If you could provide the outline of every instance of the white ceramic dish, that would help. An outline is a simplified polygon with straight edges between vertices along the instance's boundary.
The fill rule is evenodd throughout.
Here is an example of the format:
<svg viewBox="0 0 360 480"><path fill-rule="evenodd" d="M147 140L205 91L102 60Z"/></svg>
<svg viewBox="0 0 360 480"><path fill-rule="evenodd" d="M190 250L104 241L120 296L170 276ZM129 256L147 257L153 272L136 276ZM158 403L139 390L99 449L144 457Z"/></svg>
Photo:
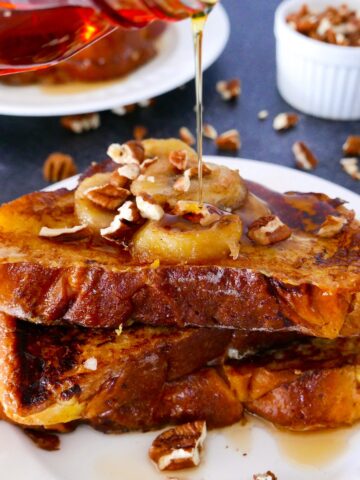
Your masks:
<svg viewBox="0 0 360 480"><path fill-rule="evenodd" d="M253 474L270 470L276 474L279 480L360 480L360 425L344 430L319 434L294 434L280 433L260 422L250 422L245 426L237 425L221 430L210 432L206 441L205 455L201 467L195 470L168 475L158 473L147 459L147 451L157 432L116 435L104 435L84 426L70 434L62 436L62 449L58 452L47 452L39 450L15 427L2 422L0 426L0 477L9 480L165 480L174 477L180 480L252 480ZM238 168L244 177L264 184L278 191L291 190L324 192L333 197L341 197L349 201L349 205L360 215L360 199L358 195L330 182L296 170L276 165L249 160L219 157L207 157L207 161L224 164L232 168ZM74 177L50 188L67 187L72 189L78 178Z"/></svg>
<svg viewBox="0 0 360 480"><path fill-rule="evenodd" d="M360 47L347 47L329 44L312 39L293 30L285 21L288 14L296 12L306 2L311 9L324 10L328 5L339 6L345 2L342 0L286 0L278 6L275 16L276 53L277 61L277 83L280 94L292 106L305 113L332 120L355 120L360 119ZM354 9L359 10L359 0L349 0L345 3Z"/></svg>
<svg viewBox="0 0 360 480"><path fill-rule="evenodd" d="M72 91L71 87L54 87L50 89L37 86L12 86L0 85L0 114L20 116L49 116L75 114L101 111L143 101L172 90L184 84L194 77L194 68L193 45L189 20L180 22L169 25L163 36L159 39L159 53L154 59L125 78L107 83L103 82L96 87L90 85L85 87L83 91L79 91L78 86ZM224 7L217 5L209 17L204 36L204 46L203 59L204 69L208 68L220 55L227 43L230 31L230 24Z"/></svg>

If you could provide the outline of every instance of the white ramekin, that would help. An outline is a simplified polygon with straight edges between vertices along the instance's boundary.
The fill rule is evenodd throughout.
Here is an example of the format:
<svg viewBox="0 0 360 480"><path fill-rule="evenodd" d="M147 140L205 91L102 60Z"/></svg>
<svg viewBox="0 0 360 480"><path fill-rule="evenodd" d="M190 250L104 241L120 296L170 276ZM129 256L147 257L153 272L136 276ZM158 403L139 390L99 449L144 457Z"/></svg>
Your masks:
<svg viewBox="0 0 360 480"><path fill-rule="evenodd" d="M312 39L293 30L286 22L287 14L296 12L305 2L311 8L321 10L330 5L338 6L344 3L355 9L359 10L359 0L286 0L277 7L275 18L276 56L277 68L277 83L278 89L283 98L292 106L305 113L319 117L335 120L360 120L360 47L349 47L333 45Z"/></svg>

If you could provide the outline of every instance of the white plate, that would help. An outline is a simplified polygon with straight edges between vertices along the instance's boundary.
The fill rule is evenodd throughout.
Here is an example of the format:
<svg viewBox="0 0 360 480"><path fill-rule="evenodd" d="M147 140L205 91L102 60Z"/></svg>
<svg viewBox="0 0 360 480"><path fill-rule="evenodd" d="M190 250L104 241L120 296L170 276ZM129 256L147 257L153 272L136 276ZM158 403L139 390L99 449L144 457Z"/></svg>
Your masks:
<svg viewBox="0 0 360 480"><path fill-rule="evenodd" d="M20 116L49 116L75 114L106 110L112 108L139 102L160 95L184 84L194 77L194 60L190 21L186 20L181 22L170 24L158 42L159 52L155 58L123 79L107 83L103 82L96 88L90 87L82 92L66 93L66 88L59 87L51 88L51 92L39 86L12 86L0 85L0 114ZM217 5L209 17L206 28L204 38L203 65L206 70L220 55L228 41L230 30L229 19L223 6Z"/></svg>
<svg viewBox="0 0 360 480"><path fill-rule="evenodd" d="M62 446L60 452L47 452L39 450L16 427L0 422L0 465L1 479L15 480L157 480L171 477L190 480L252 480L252 474L270 470L276 474L279 480L360 480L360 426L356 424L353 428L318 434L282 434L263 422L250 421L246 426L237 425L221 430L210 432L208 436L202 465L199 469L168 475L158 473L147 459L147 451L157 432L116 435L104 435L84 426L73 433L61 436ZM249 160L218 157L207 157L207 161L224 164L238 169L245 178L256 181L282 192L289 190L323 192L332 197L340 197L349 201L349 205L360 215L360 199L358 195L330 182L299 171L276 165ZM61 182L60 186L71 188L76 184L76 178Z"/></svg>

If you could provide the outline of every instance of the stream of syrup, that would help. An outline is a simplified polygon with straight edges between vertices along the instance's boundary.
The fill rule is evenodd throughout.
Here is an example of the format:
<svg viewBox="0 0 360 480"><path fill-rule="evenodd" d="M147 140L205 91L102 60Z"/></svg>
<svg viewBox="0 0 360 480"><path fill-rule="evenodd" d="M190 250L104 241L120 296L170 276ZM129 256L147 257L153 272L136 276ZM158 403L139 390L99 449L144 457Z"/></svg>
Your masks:
<svg viewBox="0 0 360 480"><path fill-rule="evenodd" d="M195 105L196 119L196 132L197 144L198 166L198 175L199 185L198 200L201 205L203 198L203 176L202 172L203 156L203 79L202 64L203 38L204 28L209 14L213 7L217 2L217 0L208 0L204 11L197 13L192 16L192 30L194 46L195 60L195 93L196 101Z"/></svg>

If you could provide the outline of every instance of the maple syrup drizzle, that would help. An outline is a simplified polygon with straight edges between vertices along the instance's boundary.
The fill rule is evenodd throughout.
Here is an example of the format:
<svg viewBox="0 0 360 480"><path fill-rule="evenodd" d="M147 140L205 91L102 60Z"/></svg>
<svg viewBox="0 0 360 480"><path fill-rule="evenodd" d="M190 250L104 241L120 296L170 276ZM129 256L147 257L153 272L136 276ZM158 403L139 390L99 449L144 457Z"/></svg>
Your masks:
<svg viewBox="0 0 360 480"><path fill-rule="evenodd" d="M198 157L198 175L199 185L198 200L200 204L202 204L203 196L203 171L202 173L203 155L203 81L202 62L203 40L203 33L207 18L217 0L210 0L206 3L206 7L203 12L200 12L193 15L191 20L195 57L195 87L196 105L195 103L196 121L197 153Z"/></svg>

